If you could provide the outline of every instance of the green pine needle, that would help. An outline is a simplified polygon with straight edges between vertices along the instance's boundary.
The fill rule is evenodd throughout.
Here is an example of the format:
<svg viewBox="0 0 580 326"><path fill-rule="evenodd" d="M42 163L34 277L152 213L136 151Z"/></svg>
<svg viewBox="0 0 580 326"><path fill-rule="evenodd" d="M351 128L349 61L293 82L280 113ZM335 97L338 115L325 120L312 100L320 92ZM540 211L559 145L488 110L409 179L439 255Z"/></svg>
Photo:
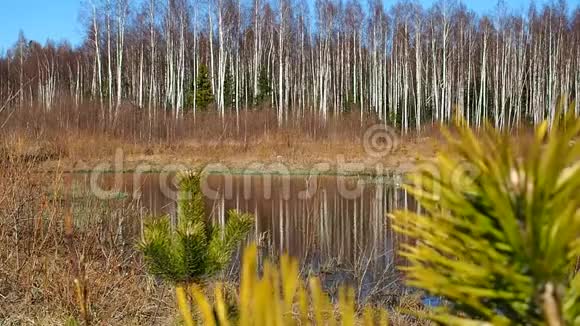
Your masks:
<svg viewBox="0 0 580 326"><path fill-rule="evenodd" d="M580 144L574 141L580 134L580 119L568 116L555 122L549 131L546 123L539 127L532 145L524 150L511 143L510 137L489 129L478 135L466 127L458 126L458 138L448 135L452 151L440 155L433 164L421 168L409 178L407 188L427 212L423 215L407 212L398 212L393 215L397 232L412 239L409 245L403 245L402 253L411 263L406 269L409 284L445 299L451 304L435 317L437 322L451 325L472 320L484 321L494 324L552 325L556 323L580 326L579 275L573 277L580 252Z"/></svg>
<svg viewBox="0 0 580 326"><path fill-rule="evenodd" d="M217 273L227 266L234 252L253 227L253 216L232 211L228 212L228 219L224 228L209 225L206 220L204 199L201 189L201 182L203 175L196 171L184 173L180 175L178 205L178 215L179 221L175 231L171 231L171 226L167 217L157 219L146 225L144 239L138 246L144 256L149 269L150 273L172 283L186 283L198 282L202 279Z"/></svg>

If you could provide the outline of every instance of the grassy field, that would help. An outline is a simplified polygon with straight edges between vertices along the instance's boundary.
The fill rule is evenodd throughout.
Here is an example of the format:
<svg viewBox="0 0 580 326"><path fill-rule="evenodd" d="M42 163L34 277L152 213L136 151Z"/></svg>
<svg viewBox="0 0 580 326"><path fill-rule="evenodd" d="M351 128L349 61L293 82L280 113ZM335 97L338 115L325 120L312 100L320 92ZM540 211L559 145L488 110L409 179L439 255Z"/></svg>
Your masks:
<svg viewBox="0 0 580 326"><path fill-rule="evenodd" d="M110 324L171 324L173 316L172 296L167 294L163 286L146 276L140 257L136 256L132 239L127 237L132 222L139 221L135 207L119 202L105 203L89 200L73 204L54 200L59 190L59 175L52 173L45 174L31 173L36 167L31 162L3 163L0 175L0 247L0 322L8 325L17 324L61 325L71 317L76 317L78 307L74 294L73 279L80 276L86 282L92 315L95 323ZM45 195L46 188L55 189L53 194ZM67 228L74 231L68 233Z"/></svg>

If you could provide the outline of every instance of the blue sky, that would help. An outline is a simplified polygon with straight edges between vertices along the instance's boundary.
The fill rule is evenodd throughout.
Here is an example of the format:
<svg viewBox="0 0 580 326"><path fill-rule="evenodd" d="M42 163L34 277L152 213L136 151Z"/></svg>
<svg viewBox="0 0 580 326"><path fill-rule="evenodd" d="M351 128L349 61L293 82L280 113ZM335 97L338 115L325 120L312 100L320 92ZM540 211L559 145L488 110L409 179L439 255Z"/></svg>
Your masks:
<svg viewBox="0 0 580 326"><path fill-rule="evenodd" d="M81 41L82 31L79 21L79 10L81 6L81 0L0 0L0 49L6 49L12 46L17 40L19 30L23 30L26 38L36 40L43 44L49 38L55 40L70 40L72 44L77 44Z"/></svg>
<svg viewBox="0 0 580 326"><path fill-rule="evenodd" d="M0 53L12 46L17 41L18 31L23 30L26 38L38 41L43 44L49 38L53 40L69 40L73 45L77 45L82 38L83 30L79 20L79 11L82 4L82 0L0 0ZM496 0L464 0L468 7L479 13L485 13L492 12L497 2ZM506 0L507 5L516 11L527 7L531 0ZM419 0L426 8L437 0ZM387 8L396 0L384 0ZM574 4L576 0L569 0L568 4Z"/></svg>

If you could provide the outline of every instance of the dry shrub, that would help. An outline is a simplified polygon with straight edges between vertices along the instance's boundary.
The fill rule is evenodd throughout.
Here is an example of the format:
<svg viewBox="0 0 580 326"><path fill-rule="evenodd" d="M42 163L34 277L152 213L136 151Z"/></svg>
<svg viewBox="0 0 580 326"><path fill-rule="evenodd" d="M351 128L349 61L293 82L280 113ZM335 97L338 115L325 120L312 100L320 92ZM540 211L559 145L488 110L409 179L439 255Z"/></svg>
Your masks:
<svg viewBox="0 0 580 326"><path fill-rule="evenodd" d="M209 152L213 149L226 150L226 153L237 153L250 151L257 147L264 151L271 153L275 148L298 148L302 145L327 144L355 145L359 148L363 136L368 127L380 122L374 115L365 115L362 121L359 112L346 113L336 116L331 116L324 120L320 115L310 112L298 117L291 117L279 126L275 111L267 107L251 110L242 109L238 115L233 112L227 112L223 117L213 112L187 112L180 119L176 119L172 113L161 109L150 111L127 105L122 105L116 117L110 117L108 109L97 104L86 103L78 107L64 102L48 111L39 107L27 107L17 108L0 134L5 138L9 135L24 135L36 145L46 141L59 155L44 155L48 158L67 156L70 160L75 160L114 155L115 149L120 148L131 154L151 154L177 153L181 150L202 148ZM286 153L293 154L294 150Z"/></svg>
<svg viewBox="0 0 580 326"><path fill-rule="evenodd" d="M59 159L67 156L67 148L61 143L57 141L53 141L36 137L35 138L31 137L26 134L14 133L4 135L0 144L0 163L6 164L39 163L46 161Z"/></svg>
<svg viewBox="0 0 580 326"><path fill-rule="evenodd" d="M93 324L158 324L169 323L173 318L170 298L162 285L156 283L146 276L141 261L133 249L134 238L139 236L135 223L139 224L138 210L129 203L118 202L106 203L88 199L76 207L59 195L63 190L60 181L61 175L34 172L34 163L22 160L3 163L0 172L0 260L0 319L9 323L62 324L69 318L82 319L73 281L79 278L87 290L88 317ZM66 217L71 211L76 215L71 239L67 242Z"/></svg>
<svg viewBox="0 0 580 326"><path fill-rule="evenodd" d="M38 168L46 170L55 170L58 157L63 168L69 170L85 170L103 161L110 162L120 153L125 164L121 169L132 169L142 161L158 168L167 164L184 164L191 167L197 167L212 163L221 163L233 168L243 168L254 162L287 164L290 168L307 169L310 165L322 162L329 163L334 167L347 162L362 162L372 168L376 159L370 157L363 146L365 133L370 126L380 123L376 116L365 114L361 120L360 111L328 116L326 120L315 112L308 112L298 118L295 112L279 126L275 111L267 107L249 110L241 109L238 115L230 110L223 117L215 112L186 112L178 119L169 111L158 109L150 111L123 104L117 117L111 117L107 108L96 104L86 103L80 106L68 105L64 101L48 111L39 107L18 107L9 118L9 123L0 132L0 136L13 144L15 139L26 139L30 149L41 147L49 150L38 156L45 162ZM410 157L431 156L436 148L431 134L425 132L425 136L412 135L401 138L396 151L379 159L386 168L398 169ZM0 147L0 157L5 157L4 152ZM5 113L0 113L0 119L4 118Z"/></svg>
<svg viewBox="0 0 580 326"><path fill-rule="evenodd" d="M187 112L179 119L175 119L174 114L161 108L153 110L151 115L148 110L128 105L121 106L116 117L108 117L108 109L97 104L87 103L77 107L71 104L62 103L48 111L40 107L27 107L17 108L2 131L3 133L16 131L36 137L55 138L64 134L82 131L87 136L108 136L128 142L165 142L172 143L179 140L188 139L200 142L209 141L218 143L232 141L240 142L256 140L269 136L284 133L310 140L347 140L360 137L365 128L379 121L374 115L364 115L362 122L359 112L343 113L339 116L330 116L325 121L320 115L310 112L298 117L291 117L280 126L277 121L276 112L270 108L252 109L242 109L237 116L233 111L221 116L213 112Z"/></svg>

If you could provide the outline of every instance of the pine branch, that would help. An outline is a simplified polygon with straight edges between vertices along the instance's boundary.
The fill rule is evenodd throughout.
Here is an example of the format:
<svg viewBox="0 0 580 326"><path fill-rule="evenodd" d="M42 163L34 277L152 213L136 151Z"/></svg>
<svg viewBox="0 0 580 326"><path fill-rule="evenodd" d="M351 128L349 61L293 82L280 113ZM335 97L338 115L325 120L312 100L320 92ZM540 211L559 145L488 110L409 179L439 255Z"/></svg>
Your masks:
<svg viewBox="0 0 580 326"><path fill-rule="evenodd" d="M228 211L228 219L224 228L223 229L215 228L212 233L212 238L208 248L210 259L212 262L212 271L222 270L226 266L237 247L251 229L253 225L253 216L249 214L243 214L233 210Z"/></svg>
<svg viewBox="0 0 580 326"><path fill-rule="evenodd" d="M556 122L550 131L545 123L537 130L534 142L526 151L519 150L503 135L492 129L477 137L469 128L458 126L459 138L449 138L452 150L439 156L435 162L436 171L430 166L419 171L409 178L407 187L427 212L424 216L405 211L394 214L396 231L416 240L413 245L403 245L402 254L410 261L410 266L404 268L410 285L424 289L434 295L442 296L451 303L447 312L436 318L439 322L454 324L452 316L462 316L494 323L503 322L522 324L550 324L564 320L570 325L578 321L580 309L576 280L571 282L570 274L580 252L578 248L580 229L580 164L580 146L571 141L580 134L580 120L569 116L560 122Z"/></svg>

